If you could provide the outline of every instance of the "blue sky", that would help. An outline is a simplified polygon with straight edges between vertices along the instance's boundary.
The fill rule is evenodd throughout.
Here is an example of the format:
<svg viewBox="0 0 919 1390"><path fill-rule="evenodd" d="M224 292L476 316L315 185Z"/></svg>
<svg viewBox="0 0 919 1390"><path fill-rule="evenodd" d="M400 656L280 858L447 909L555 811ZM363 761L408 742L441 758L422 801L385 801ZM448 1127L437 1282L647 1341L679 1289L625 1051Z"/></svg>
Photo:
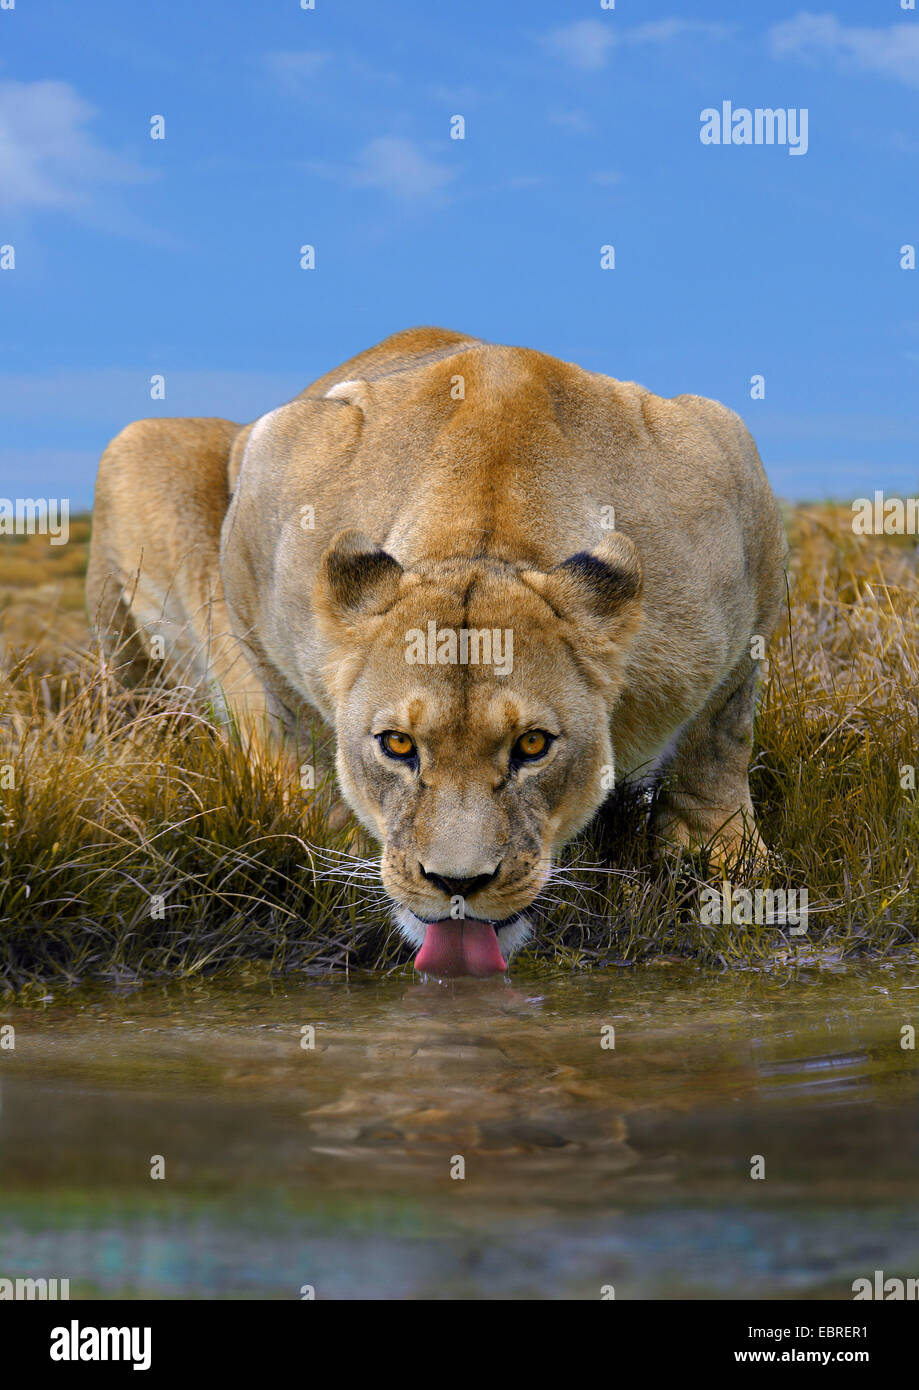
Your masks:
<svg viewBox="0 0 919 1390"><path fill-rule="evenodd" d="M0 15L0 245L15 246L15 270L0 271L0 495L69 496L74 506L90 501L98 452L127 420L147 415L218 414L245 421L280 403L337 362L402 326L428 322L542 350L668 394L712 395L740 412L754 432L775 489L787 497L858 496L879 487L914 494L919 480L919 272L900 269L900 246L919 243L919 13L891 0L821 4L617 0L613 11L592 3L476 0L450 5L401 0L317 0L311 12L294 0L165 0L150 5L110 0L18 0ZM808 109L808 151L799 157L780 145L703 146L699 113L728 99L736 107ZM316 246L316 270L299 268L301 244ZM166 400L150 400L152 374L166 376ZM149 139L151 116L165 117L166 140ZM465 117L465 140L450 140L451 116ZM615 246L615 270L600 269L602 245ZM765 376L765 399L750 399L752 375Z"/></svg>

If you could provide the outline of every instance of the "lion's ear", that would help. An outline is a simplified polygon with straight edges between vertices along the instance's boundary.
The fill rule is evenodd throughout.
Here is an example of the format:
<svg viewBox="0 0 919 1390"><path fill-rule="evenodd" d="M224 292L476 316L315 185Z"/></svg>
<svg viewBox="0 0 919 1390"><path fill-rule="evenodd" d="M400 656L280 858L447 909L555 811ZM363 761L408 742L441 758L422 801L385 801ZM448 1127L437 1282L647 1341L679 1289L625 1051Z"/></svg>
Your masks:
<svg viewBox="0 0 919 1390"><path fill-rule="evenodd" d="M368 536L359 530L347 529L336 535L322 557L316 584L315 603L320 614L337 622L351 623L358 618L384 612L395 600L403 573L401 565Z"/></svg>
<svg viewBox="0 0 919 1390"><path fill-rule="evenodd" d="M577 552L545 574L526 577L561 617L572 620L614 640L630 633L638 619L642 582L642 569L635 546L622 532L611 532L598 546L589 551Z"/></svg>

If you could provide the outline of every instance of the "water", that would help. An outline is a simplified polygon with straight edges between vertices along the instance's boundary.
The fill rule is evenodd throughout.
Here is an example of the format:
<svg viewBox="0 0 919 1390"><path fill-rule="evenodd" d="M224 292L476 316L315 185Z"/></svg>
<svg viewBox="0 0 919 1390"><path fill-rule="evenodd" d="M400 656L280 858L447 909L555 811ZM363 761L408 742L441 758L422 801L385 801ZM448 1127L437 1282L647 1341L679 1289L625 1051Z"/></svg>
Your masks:
<svg viewBox="0 0 919 1390"><path fill-rule="evenodd" d="M148 987L130 994L63 995L46 1004L0 1012L16 1029L16 1050L0 1052L0 1277L69 1277L72 1297L297 1297L307 1285L321 1298L596 1298L611 1284L617 1297L850 1298L852 1280L879 1270L902 1277L919 1275L919 1123L917 1053L900 1047L903 1024L919 1024L919 971L880 966L770 976L659 966L496 982L423 983L404 977ZM154 1155L165 1159L165 1179L149 1177ZM749 1176L755 1154L766 1162L763 1181ZM301 1047L307 1025L315 1027L315 1049Z"/></svg>

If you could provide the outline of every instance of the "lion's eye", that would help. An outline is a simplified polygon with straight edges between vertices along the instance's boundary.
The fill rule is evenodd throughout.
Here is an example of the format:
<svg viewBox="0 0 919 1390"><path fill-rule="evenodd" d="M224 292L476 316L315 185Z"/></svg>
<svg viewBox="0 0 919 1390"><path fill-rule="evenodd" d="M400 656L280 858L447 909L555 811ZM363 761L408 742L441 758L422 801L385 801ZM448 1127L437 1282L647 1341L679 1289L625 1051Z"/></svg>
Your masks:
<svg viewBox="0 0 919 1390"><path fill-rule="evenodd" d="M512 759L525 761L540 758L548 749L552 740L552 736L542 730L530 730L519 738L512 749Z"/></svg>
<svg viewBox="0 0 919 1390"><path fill-rule="evenodd" d="M384 751L393 758L406 759L413 757L416 751L414 741L407 734L396 731L387 731L377 736Z"/></svg>

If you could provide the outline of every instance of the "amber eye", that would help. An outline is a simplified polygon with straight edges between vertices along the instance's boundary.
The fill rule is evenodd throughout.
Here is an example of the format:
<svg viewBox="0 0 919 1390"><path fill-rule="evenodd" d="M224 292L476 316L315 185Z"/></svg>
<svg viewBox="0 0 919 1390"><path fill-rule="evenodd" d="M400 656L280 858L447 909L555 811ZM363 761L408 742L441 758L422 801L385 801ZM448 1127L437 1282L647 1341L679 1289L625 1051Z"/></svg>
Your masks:
<svg viewBox="0 0 919 1390"><path fill-rule="evenodd" d="M400 759L407 759L414 756L416 751L414 741L407 734L396 731L387 731L377 736L384 751L392 757Z"/></svg>
<svg viewBox="0 0 919 1390"><path fill-rule="evenodd" d="M540 757L548 750L553 736L541 730L530 730L519 738L512 749L512 759L521 760L532 760Z"/></svg>

